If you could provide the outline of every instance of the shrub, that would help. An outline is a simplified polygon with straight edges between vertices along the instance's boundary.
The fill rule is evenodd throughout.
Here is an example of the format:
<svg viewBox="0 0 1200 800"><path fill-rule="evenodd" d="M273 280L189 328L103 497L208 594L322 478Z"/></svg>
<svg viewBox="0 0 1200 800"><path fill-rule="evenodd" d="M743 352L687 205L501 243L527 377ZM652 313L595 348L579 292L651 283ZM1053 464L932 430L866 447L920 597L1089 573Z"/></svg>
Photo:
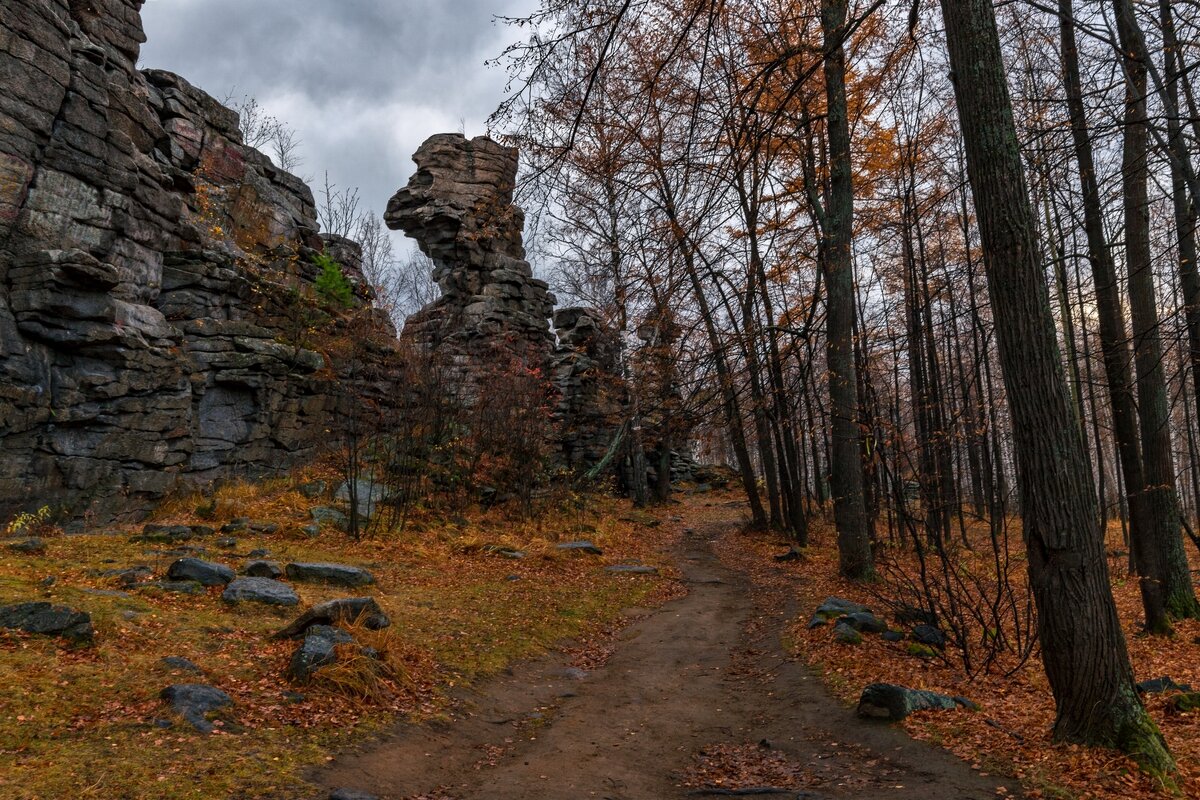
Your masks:
<svg viewBox="0 0 1200 800"><path fill-rule="evenodd" d="M345 276L339 263L325 254L319 254L314 257L313 262L321 271L316 280L315 287L317 294L326 304L347 308L353 305L353 294L351 285Z"/></svg>

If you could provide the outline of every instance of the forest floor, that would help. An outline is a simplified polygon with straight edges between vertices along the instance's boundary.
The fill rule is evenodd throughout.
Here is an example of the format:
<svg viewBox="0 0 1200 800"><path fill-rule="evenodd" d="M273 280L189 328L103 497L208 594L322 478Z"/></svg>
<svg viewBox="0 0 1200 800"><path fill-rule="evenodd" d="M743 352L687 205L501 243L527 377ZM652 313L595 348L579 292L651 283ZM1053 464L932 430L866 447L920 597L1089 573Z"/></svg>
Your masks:
<svg viewBox="0 0 1200 800"><path fill-rule="evenodd" d="M979 799L1020 795L1075 800L1166 796L1119 754L1051 743L1053 703L1037 657L1012 675L984 674L969 680L951 661L914 654L911 644L867 636L859 646L835 643L830 627L808 628L815 607L830 594L877 606L881 587L838 580L833 530L815 519L812 545L800 560L778 563L786 543L777 537L744 533L746 503L734 492L695 494L647 515L611 499L576 497L534 521L493 513L419 514L402 534L353 541L330 530L313 539L302 532L312 505L292 481L226 488L214 498L184 498L159 510L155 521L194 524L200 511L216 525L237 515L277 522L278 530L241 535L233 550L210 549L203 557L237 566L251 550L267 549L277 561L332 561L370 568L378 583L355 590L295 584L302 606L345 594L373 595L394 621L372 644L394 655L404 678L364 697L349 685L292 685L283 674L295 644L269 639L300 610L224 604L218 588L189 596L123 586L105 573L139 563L160 575L173 557L131 539L141 527L45 536L45 551L27 555L0 548L0 604L45 599L90 611L97 630L95 646L71 650L55 640L0 632L0 800L212 800L324 800L335 786L371 792L386 800L425 800L720 797L767 792L790 799L858 798ZM1138 636L1137 589L1113 556L1114 587L1138 680L1167 676L1200 684L1200 623L1181 623L1172 639ZM917 713L898 726L862 721L852 711L864 686L877 680L970 697L982 710ZM227 691L236 702L230 724L208 736L190 730L157 696L164 685L205 682ZM1199 797L1200 714L1172 712L1166 695L1151 695L1146 701L1181 764L1181 795ZM596 543L603 555L560 550L556 544L580 538ZM203 672L196 676L163 663L164 656L190 658ZM610 572L617 565L653 566L656 574ZM497 547L526 553L514 561Z"/></svg>
<svg viewBox="0 0 1200 800"><path fill-rule="evenodd" d="M629 609L631 624L602 646L566 651L520 665L501 677L459 694L451 717L436 724L404 725L386 738L344 754L314 777L326 786L362 790L388 800L492 800L596 798L643 800L679 797L761 795L793 798L911 798L923 800L981 800L1011 793L1004 780L981 773L949 753L911 738L898 728L865 721L828 692L819 677L785 647L792 621L812 614L797 590L797 579L768 560L747 570L722 562L720 553L741 549L754 540L741 534L743 502L706 496L689 498L678 510L686 530L674 553L688 594L658 609ZM775 572L775 580L763 580L763 569Z"/></svg>

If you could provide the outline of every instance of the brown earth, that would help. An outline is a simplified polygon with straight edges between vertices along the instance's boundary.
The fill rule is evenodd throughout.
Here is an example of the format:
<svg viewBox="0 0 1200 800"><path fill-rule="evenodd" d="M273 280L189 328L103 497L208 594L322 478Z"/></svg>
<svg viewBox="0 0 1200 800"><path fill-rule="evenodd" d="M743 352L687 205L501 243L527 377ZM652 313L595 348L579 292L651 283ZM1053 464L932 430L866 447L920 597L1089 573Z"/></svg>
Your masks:
<svg viewBox="0 0 1200 800"><path fill-rule="evenodd" d="M367 791L387 800L507 800L596 798L618 800L756 795L790 798L911 798L922 800L982 800L1008 791L997 779L980 776L952 755L911 739L895 728L861 720L834 699L804 666L786 655L780 637L785 622L800 611L786 593L761 587L723 565L713 553L711 542L737 533L733 510L726 519L698 526L681 540L677 560L689 593L657 610L629 610L634 622L619 636L608 662L587 674L570 666L570 655L562 653L520 666L461 697L452 720L401 727L389 738L344 755L313 778L322 785Z"/></svg>

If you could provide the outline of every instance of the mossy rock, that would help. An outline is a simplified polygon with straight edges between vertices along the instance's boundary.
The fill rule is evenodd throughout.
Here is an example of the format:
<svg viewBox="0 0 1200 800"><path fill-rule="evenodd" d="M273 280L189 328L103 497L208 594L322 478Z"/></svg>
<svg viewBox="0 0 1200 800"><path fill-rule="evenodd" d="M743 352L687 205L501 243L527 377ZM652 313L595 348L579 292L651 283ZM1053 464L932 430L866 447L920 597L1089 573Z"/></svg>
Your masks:
<svg viewBox="0 0 1200 800"><path fill-rule="evenodd" d="M911 641L906 648L906 652L910 655L925 659L931 659L936 658L938 654L936 650L930 646Z"/></svg>
<svg viewBox="0 0 1200 800"><path fill-rule="evenodd" d="M1169 703L1174 710L1178 712L1185 713L1200 710L1200 692L1193 691L1176 695L1170 699Z"/></svg>

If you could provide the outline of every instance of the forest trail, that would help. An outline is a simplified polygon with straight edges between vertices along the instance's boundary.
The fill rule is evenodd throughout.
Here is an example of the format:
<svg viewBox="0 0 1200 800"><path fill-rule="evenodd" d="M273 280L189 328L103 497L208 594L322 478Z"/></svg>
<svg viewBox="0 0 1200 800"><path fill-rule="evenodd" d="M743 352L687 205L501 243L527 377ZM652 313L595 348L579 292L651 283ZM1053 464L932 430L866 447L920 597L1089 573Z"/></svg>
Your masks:
<svg viewBox="0 0 1200 800"><path fill-rule="evenodd" d="M587 674L569 668L563 653L526 663L464 695L453 719L441 723L402 726L390 738L341 757L315 777L322 785L367 791L386 800L659 800L665 798L732 796L739 793L705 785L697 767L715 766L722 755L737 754L740 765L760 778L737 783L736 789L780 787L779 769L794 776L787 791L754 793L769 797L812 800L843 798L912 798L922 800L982 800L996 797L1000 783L972 772L965 763L894 728L862 721L831 697L803 665L786 657L779 638L785 622L799 611L792 600L758 586L721 564L710 544L719 537L737 535L736 509L726 519L695 526L681 541L676 556L689 594L656 610L630 610L638 618L620 635L606 664Z"/></svg>

